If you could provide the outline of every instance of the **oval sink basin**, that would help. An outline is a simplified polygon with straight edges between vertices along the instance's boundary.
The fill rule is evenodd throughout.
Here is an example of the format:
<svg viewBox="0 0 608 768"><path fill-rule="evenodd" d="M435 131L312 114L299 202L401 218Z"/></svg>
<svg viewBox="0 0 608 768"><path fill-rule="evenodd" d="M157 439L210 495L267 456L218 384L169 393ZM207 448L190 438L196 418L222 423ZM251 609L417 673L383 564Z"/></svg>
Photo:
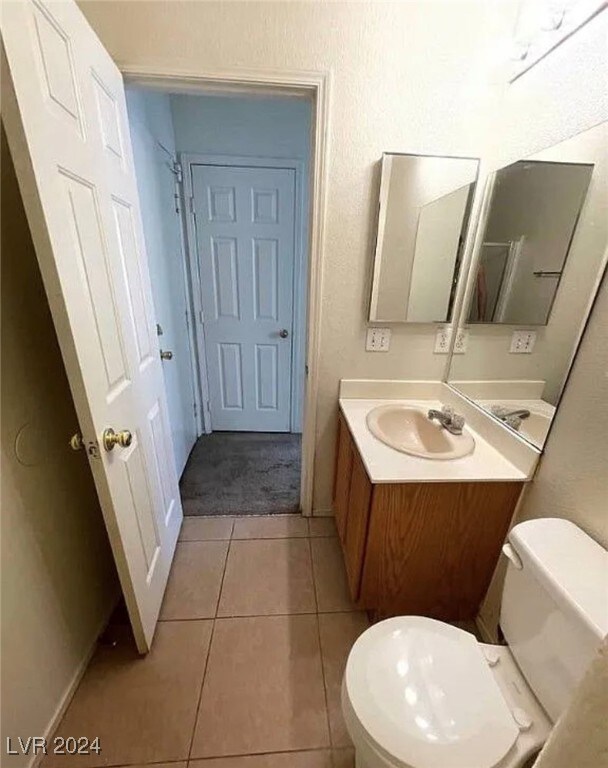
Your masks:
<svg viewBox="0 0 608 768"><path fill-rule="evenodd" d="M373 435L387 445L401 452L422 458L438 460L453 460L470 454L474 450L475 442L471 434L464 430L462 435L453 435L436 422L428 419L426 411L410 406L389 404L373 408L367 415L367 425Z"/></svg>

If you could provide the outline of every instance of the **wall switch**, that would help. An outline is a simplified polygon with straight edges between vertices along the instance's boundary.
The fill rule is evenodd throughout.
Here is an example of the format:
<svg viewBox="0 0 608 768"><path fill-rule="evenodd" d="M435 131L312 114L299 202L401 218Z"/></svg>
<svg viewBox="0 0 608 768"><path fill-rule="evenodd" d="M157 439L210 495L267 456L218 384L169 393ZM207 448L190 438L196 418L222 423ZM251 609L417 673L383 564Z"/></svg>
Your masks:
<svg viewBox="0 0 608 768"><path fill-rule="evenodd" d="M467 351L469 331L463 328L459 328L457 331L453 350L454 354L463 354Z"/></svg>
<svg viewBox="0 0 608 768"><path fill-rule="evenodd" d="M528 330L518 330L513 332L509 352L516 354L528 354L532 352L536 341L536 332Z"/></svg>
<svg viewBox="0 0 608 768"><path fill-rule="evenodd" d="M385 352L389 351L390 346L391 332L391 328L384 328L374 327L372 328L368 328L366 342L366 351L379 352Z"/></svg>
<svg viewBox="0 0 608 768"><path fill-rule="evenodd" d="M452 330L452 326L442 326L437 329L434 350L434 354L448 354L451 338Z"/></svg>

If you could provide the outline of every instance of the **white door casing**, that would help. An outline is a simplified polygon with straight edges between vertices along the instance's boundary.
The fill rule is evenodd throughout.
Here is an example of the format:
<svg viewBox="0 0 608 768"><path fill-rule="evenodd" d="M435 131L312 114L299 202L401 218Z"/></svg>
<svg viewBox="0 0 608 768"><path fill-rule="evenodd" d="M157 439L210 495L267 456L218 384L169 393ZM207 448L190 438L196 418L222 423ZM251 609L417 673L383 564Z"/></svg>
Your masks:
<svg viewBox="0 0 608 768"><path fill-rule="evenodd" d="M38 0L3 3L1 21L4 49L3 64L11 73L2 77L5 125L51 310L137 645L142 654L150 648L182 518L182 513L168 422L167 407L152 308L151 288L144 244L121 75L74 2L51 3ZM104 451L101 437L107 427L130 430L134 439L129 447Z"/></svg>

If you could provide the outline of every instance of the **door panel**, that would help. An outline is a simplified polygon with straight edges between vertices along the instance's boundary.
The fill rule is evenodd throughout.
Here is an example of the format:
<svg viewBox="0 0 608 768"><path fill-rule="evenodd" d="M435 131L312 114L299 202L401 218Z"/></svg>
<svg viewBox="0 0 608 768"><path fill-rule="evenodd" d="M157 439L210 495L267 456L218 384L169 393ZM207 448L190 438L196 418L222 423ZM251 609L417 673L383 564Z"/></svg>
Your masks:
<svg viewBox="0 0 608 768"><path fill-rule="evenodd" d="M240 344L236 344L218 343L219 359L218 372L221 385L221 406L224 410L233 409L242 410L244 400L243 395L242 374L242 357Z"/></svg>
<svg viewBox="0 0 608 768"><path fill-rule="evenodd" d="M214 314L213 320L217 320L229 318L240 319L239 306L237 265L237 242L235 238L221 238L211 237L210 241L213 255L212 266L213 270Z"/></svg>
<svg viewBox="0 0 608 768"><path fill-rule="evenodd" d="M150 285L127 125L122 77L75 4L28 0L4 4L1 21L8 76L2 77L3 116L56 329L138 648L143 653L150 647L174 551L182 515L168 424L166 402L154 325ZM106 428L131 431L132 444L105 452L101 436Z"/></svg>
<svg viewBox="0 0 608 768"><path fill-rule="evenodd" d="M289 169L235 167L195 165L192 171L196 216L196 232L201 282L212 430L290 431L294 244L295 171Z"/></svg>

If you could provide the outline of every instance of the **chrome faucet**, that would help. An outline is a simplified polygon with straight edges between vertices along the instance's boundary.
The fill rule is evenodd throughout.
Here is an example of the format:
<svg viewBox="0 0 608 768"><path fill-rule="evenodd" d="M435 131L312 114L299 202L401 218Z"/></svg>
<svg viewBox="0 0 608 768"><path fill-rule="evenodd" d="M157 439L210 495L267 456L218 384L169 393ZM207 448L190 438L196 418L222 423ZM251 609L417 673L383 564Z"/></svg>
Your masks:
<svg viewBox="0 0 608 768"><path fill-rule="evenodd" d="M445 405L440 410L432 409L428 410L428 418L431 420L437 419L442 427L454 435L461 435L462 433L465 422L464 416L455 413L453 407Z"/></svg>
<svg viewBox="0 0 608 768"><path fill-rule="evenodd" d="M511 411L501 410L497 413L492 412L501 420L506 420L513 417L516 417L520 419L524 419L528 418L532 414L529 410L521 408L523 409L516 409Z"/></svg>

